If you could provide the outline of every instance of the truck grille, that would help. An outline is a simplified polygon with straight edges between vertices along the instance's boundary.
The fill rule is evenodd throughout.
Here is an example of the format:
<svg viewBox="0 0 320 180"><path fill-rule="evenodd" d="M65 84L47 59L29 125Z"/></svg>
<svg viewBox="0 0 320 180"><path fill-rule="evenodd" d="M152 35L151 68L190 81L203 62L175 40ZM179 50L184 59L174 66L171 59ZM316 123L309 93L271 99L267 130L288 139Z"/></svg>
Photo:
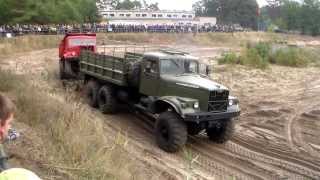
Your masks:
<svg viewBox="0 0 320 180"><path fill-rule="evenodd" d="M210 94L208 106L208 111L211 112L216 112L227 111L228 103L229 91L223 90L225 91L214 91L210 92Z"/></svg>

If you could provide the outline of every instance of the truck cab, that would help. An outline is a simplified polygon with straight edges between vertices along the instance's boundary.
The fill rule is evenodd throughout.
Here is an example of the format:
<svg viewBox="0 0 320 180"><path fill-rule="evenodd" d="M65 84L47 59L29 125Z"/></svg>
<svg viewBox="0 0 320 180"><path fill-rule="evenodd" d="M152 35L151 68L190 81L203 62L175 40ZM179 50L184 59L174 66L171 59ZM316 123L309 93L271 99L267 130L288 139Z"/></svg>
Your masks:
<svg viewBox="0 0 320 180"><path fill-rule="evenodd" d="M96 34L84 33L67 33L61 42L59 46L59 56L60 74L60 78L63 79L70 78L76 78L79 72L79 58L82 50L88 50L94 52L96 52Z"/></svg>
<svg viewBox="0 0 320 180"><path fill-rule="evenodd" d="M173 112L185 122L188 134L193 135L197 134L203 130L206 130L207 134L211 140L219 143L223 143L229 139L232 133L234 124L234 120L240 113L239 102L237 98L230 96L229 90L224 86L214 81L210 77L210 68L203 64L199 63L199 59L186 53L166 51L160 52L153 52L145 54L143 57L139 92L149 98L149 103L144 103L144 107L153 114L162 114L165 109L171 109L169 113ZM163 145L167 143L163 140L169 135L161 133L166 123L162 124L159 121L158 129L159 127L158 142ZM166 145L165 148L170 149Z"/></svg>

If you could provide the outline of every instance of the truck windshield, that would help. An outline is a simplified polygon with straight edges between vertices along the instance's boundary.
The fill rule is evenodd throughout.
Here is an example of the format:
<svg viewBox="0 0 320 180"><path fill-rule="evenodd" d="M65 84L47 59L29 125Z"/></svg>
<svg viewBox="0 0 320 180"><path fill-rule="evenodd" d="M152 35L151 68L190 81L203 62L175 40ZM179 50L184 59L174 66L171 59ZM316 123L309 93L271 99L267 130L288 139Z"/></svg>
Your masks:
<svg viewBox="0 0 320 180"><path fill-rule="evenodd" d="M96 40L94 39L85 39L71 38L73 39L69 39L69 45L70 47L81 46L95 46L96 44Z"/></svg>
<svg viewBox="0 0 320 180"><path fill-rule="evenodd" d="M199 72L199 64L197 61L187 60L182 60L164 59L162 60L161 61L161 73L164 74L173 74L177 75L194 73L198 74Z"/></svg>

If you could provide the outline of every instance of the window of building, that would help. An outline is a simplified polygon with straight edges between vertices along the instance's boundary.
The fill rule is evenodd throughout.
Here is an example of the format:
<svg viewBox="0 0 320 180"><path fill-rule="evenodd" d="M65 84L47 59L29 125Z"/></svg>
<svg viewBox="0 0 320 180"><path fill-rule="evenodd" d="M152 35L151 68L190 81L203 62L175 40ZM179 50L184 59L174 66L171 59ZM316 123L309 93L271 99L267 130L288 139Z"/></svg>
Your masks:
<svg viewBox="0 0 320 180"><path fill-rule="evenodd" d="M136 14L136 17L141 17L141 14Z"/></svg>
<svg viewBox="0 0 320 180"><path fill-rule="evenodd" d="M120 17L124 17L124 14L119 14Z"/></svg>
<svg viewBox="0 0 320 180"><path fill-rule="evenodd" d="M156 14L152 14L152 17L157 17L157 15Z"/></svg>
<svg viewBox="0 0 320 180"><path fill-rule="evenodd" d="M182 18L186 18L187 16L186 15L182 15Z"/></svg>
<svg viewBox="0 0 320 180"><path fill-rule="evenodd" d="M142 17L147 17L147 14L142 14Z"/></svg>
<svg viewBox="0 0 320 180"><path fill-rule="evenodd" d="M158 14L158 17L163 17L163 15L162 14Z"/></svg>
<svg viewBox="0 0 320 180"><path fill-rule="evenodd" d="M192 15L189 15L188 18L192 18Z"/></svg>
<svg viewBox="0 0 320 180"><path fill-rule="evenodd" d="M131 17L131 14L126 14L126 17Z"/></svg>
<svg viewBox="0 0 320 180"><path fill-rule="evenodd" d="M167 17L170 18L173 16L170 14L168 14Z"/></svg>
<svg viewBox="0 0 320 180"><path fill-rule="evenodd" d="M116 15L114 14L110 14L110 17L114 17Z"/></svg>
<svg viewBox="0 0 320 180"><path fill-rule="evenodd" d="M173 17L176 18L179 16L176 14L174 14Z"/></svg>

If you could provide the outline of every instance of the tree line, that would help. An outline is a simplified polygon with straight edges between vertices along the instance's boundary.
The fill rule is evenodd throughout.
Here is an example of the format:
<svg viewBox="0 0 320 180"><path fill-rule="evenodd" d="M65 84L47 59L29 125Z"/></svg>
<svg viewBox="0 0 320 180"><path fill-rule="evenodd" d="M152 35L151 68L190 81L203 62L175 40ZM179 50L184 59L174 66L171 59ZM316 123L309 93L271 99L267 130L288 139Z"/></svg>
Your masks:
<svg viewBox="0 0 320 180"><path fill-rule="evenodd" d="M208 16L217 17L218 23L223 24L239 24L244 27L248 28L257 29L264 25L262 30L272 29L276 29L284 31L295 31L303 34L320 35L320 0L279 0L269 1L270 4L260 9L256 0L200 0L193 5L194 10L198 16Z"/></svg>
<svg viewBox="0 0 320 180"><path fill-rule="evenodd" d="M266 22L270 25L275 25L280 29L286 31L296 31L305 34L316 35L320 35L320 0L305 0L301 1L287 0L280 0L278 6L269 6L262 8L262 20Z"/></svg>
<svg viewBox="0 0 320 180"><path fill-rule="evenodd" d="M197 16L208 16L217 17L218 23L223 24L239 24L243 27L257 29L258 23L258 12L259 8L258 4L256 0L201 0L193 4L193 9L196 13Z"/></svg>
<svg viewBox="0 0 320 180"><path fill-rule="evenodd" d="M96 0L0 0L0 24L13 24L17 23L26 24L46 24L53 23L60 24L64 23L68 24L75 23L82 23L95 22L99 19L98 12L96 5Z"/></svg>

